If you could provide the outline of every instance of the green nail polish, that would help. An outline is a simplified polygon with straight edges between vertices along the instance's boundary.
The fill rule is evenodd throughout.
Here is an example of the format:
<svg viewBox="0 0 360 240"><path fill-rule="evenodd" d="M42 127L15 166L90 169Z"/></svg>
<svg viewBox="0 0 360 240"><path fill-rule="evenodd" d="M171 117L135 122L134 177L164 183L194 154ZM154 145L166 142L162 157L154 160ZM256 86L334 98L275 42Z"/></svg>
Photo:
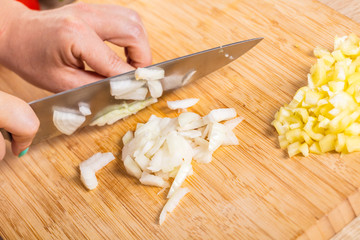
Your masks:
<svg viewBox="0 0 360 240"><path fill-rule="evenodd" d="M30 147L27 148L21 152L18 156L19 158L23 156L28 152L29 148Z"/></svg>

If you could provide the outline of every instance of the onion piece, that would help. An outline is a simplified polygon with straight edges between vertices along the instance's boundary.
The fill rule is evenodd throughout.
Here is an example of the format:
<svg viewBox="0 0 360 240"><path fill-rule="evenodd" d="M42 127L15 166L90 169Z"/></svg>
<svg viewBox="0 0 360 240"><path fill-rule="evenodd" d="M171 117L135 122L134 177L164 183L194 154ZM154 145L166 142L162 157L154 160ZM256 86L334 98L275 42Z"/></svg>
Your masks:
<svg viewBox="0 0 360 240"><path fill-rule="evenodd" d="M134 102L128 105L129 104L122 104L111 106L111 110L105 113L90 123L90 127L95 125L99 126L103 126L106 124L110 125L114 123L119 120L136 113L137 112L142 109L152 104L157 102L157 99L154 98L150 98L143 101L140 101Z"/></svg>
<svg viewBox="0 0 360 240"><path fill-rule="evenodd" d="M202 135L201 131L197 130L190 130L186 131L183 131L179 132L180 135L188 138L193 138L200 137Z"/></svg>
<svg viewBox="0 0 360 240"><path fill-rule="evenodd" d="M146 84L146 81L138 81L130 79L122 79L118 80L111 80L110 83L110 92L112 96L119 96L133 92L137 89L141 88L142 87Z"/></svg>
<svg viewBox="0 0 360 240"><path fill-rule="evenodd" d="M130 131L127 131L125 135L122 137L122 141L124 145L131 141L132 140L134 136L133 131L129 130Z"/></svg>
<svg viewBox="0 0 360 240"><path fill-rule="evenodd" d="M190 98L186 99L173 101L167 101L167 104L169 108L173 110L180 109L185 109L190 107L196 104L199 100L200 99L194 98Z"/></svg>
<svg viewBox="0 0 360 240"><path fill-rule="evenodd" d="M148 81L159 80L164 78L165 72L164 70L158 67L154 67L150 68L137 68L135 72L135 79L138 80L144 80Z"/></svg>
<svg viewBox="0 0 360 240"><path fill-rule="evenodd" d="M191 159L186 159L181 166L172 184L168 193L167 198L170 198L174 193L177 189L179 189L186 178L191 170L192 170Z"/></svg>
<svg viewBox="0 0 360 240"><path fill-rule="evenodd" d="M200 115L192 112L187 112L180 114L178 117L178 122L181 128L186 126L187 125L191 124L193 122L197 121L201 119Z"/></svg>
<svg viewBox="0 0 360 240"><path fill-rule="evenodd" d="M227 129L232 130L245 119L242 117L238 117L233 119L232 119L225 122L224 125L225 125Z"/></svg>
<svg viewBox="0 0 360 240"><path fill-rule="evenodd" d="M56 110L54 110L53 115L53 122L56 128L61 132L67 135L71 135L72 134L84 123L86 119L85 116L81 115L71 112Z"/></svg>
<svg viewBox="0 0 360 240"><path fill-rule="evenodd" d="M222 108L218 109L215 109L211 111L208 115L204 117L204 120L206 123L219 122L226 120L232 119L232 118L236 117L236 110L233 108Z"/></svg>
<svg viewBox="0 0 360 240"><path fill-rule="evenodd" d="M186 194L190 192L191 191L187 188L181 188L174 192L173 196L169 199L163 208L160 214L159 221L160 226L165 220L166 216L166 215L169 211L169 213L173 211L176 207L180 201Z"/></svg>
<svg viewBox="0 0 360 240"><path fill-rule="evenodd" d="M86 116L91 115L91 111L90 106L88 103L81 102L77 105L79 105L79 110L83 116Z"/></svg>
<svg viewBox="0 0 360 240"><path fill-rule="evenodd" d="M80 175L81 180L87 189L91 190L95 189L97 187L98 183L95 173L101 169L105 166L110 162L115 159L114 155L112 153L108 152L109 153L97 153L88 159L80 163L79 167L81 176Z"/></svg>
<svg viewBox="0 0 360 240"><path fill-rule="evenodd" d="M148 89L144 87L141 87L131 92L126 93L121 95L117 95L116 94L115 99L132 100L145 100L148 92Z"/></svg>
<svg viewBox="0 0 360 240"><path fill-rule="evenodd" d="M133 160L131 156L127 155L125 158L124 163L125 168L128 174L135 177L139 179L141 177L142 173L141 169L139 167L134 160Z"/></svg>
<svg viewBox="0 0 360 240"><path fill-rule="evenodd" d="M159 80L155 80L153 81L148 81L147 85L149 89L151 97L155 98L159 98L163 94L163 90L161 82Z"/></svg>
<svg viewBox="0 0 360 240"><path fill-rule="evenodd" d="M208 139L209 139L209 146L208 148L210 152L214 152L216 149L222 145L226 135L226 128L223 124L215 122L214 124L213 122L211 129L210 127Z"/></svg>
<svg viewBox="0 0 360 240"><path fill-rule="evenodd" d="M161 177L150 174L149 173L144 171L141 176L139 180L142 184L151 186L162 187L167 187L169 185L168 182L164 181Z"/></svg>
<svg viewBox="0 0 360 240"><path fill-rule="evenodd" d="M81 174L80 178L82 182L87 189L91 190L95 189L98 185L98 182L95 173L92 169L88 168L83 168L82 172L81 170Z"/></svg>

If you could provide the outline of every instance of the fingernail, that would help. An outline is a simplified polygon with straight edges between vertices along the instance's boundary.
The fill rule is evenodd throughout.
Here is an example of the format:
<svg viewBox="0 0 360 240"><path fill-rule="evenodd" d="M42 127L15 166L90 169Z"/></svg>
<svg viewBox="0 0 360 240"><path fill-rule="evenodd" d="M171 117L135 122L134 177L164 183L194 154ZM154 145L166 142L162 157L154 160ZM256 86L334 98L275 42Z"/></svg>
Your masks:
<svg viewBox="0 0 360 240"><path fill-rule="evenodd" d="M27 148L21 152L18 156L19 158L23 156L28 152L29 148L30 147Z"/></svg>

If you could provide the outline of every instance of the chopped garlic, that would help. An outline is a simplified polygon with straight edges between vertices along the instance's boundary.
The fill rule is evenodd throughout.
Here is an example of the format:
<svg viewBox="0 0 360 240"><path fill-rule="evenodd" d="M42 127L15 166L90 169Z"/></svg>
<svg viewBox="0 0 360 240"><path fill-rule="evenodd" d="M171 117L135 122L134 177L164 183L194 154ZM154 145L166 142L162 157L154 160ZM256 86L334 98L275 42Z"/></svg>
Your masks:
<svg viewBox="0 0 360 240"><path fill-rule="evenodd" d="M318 48L314 49L314 54L317 58L317 62L312 66L308 75L308 85L299 89L296 93L292 101L286 107L282 107L275 115L275 119L272 123L279 135L279 140L281 148L287 148L290 157L300 153L306 156L310 153L321 154L327 152L335 151L343 153L355 151L360 151L360 147L356 147L360 133L360 122L359 118L360 110L360 38L353 34L340 38L335 36L334 47L334 51L330 52L324 49Z"/></svg>

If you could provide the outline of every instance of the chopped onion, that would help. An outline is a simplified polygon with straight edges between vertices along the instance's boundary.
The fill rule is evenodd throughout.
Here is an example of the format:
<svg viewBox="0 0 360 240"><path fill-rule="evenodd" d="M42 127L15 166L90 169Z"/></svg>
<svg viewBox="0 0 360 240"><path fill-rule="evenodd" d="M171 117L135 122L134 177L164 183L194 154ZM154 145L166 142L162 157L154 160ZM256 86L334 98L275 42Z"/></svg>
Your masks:
<svg viewBox="0 0 360 240"><path fill-rule="evenodd" d="M185 137L192 138L200 137L202 135L201 131L197 130L190 130L186 131L183 131L179 132L180 135Z"/></svg>
<svg viewBox="0 0 360 240"><path fill-rule="evenodd" d="M151 186L162 187L166 187L168 186L168 182L164 181L161 177L150 174L149 173L144 171L141 176L139 180L142 184Z"/></svg>
<svg viewBox="0 0 360 240"><path fill-rule="evenodd" d="M86 119L85 116L74 113L69 111L69 112L66 111L54 110L53 115L53 122L56 128L61 132L67 135L71 135L72 134L84 123Z"/></svg>
<svg viewBox="0 0 360 240"><path fill-rule="evenodd" d="M208 147L210 152L214 152L218 147L220 147L224 140L226 135L226 128L223 124L215 122L215 123L212 124L212 126L209 131L209 137L208 135L209 141L209 147Z"/></svg>
<svg viewBox="0 0 360 240"><path fill-rule="evenodd" d="M87 189L91 190L95 189L98 185L98 182L95 173L92 169L88 168L83 168L82 172L81 170L81 174L80 178L84 185Z"/></svg>
<svg viewBox="0 0 360 240"><path fill-rule="evenodd" d="M142 174L142 172L140 168L131 157L132 156L127 155L125 158L124 163L125 168L127 172L127 173L137 178L140 178Z"/></svg>
<svg viewBox="0 0 360 240"><path fill-rule="evenodd" d="M128 130L124 136L123 135L122 141L124 145L126 144L133 139L134 136L132 131L130 129L129 132Z"/></svg>
<svg viewBox="0 0 360 240"><path fill-rule="evenodd" d="M180 127L185 127L185 126L201 119L200 115L197 114L192 112L185 112L187 113L183 113L178 116L178 120Z"/></svg>
<svg viewBox="0 0 360 240"><path fill-rule="evenodd" d="M148 83L147 83L150 93L151 97L155 98L159 98L163 94L163 90L161 82L159 80L156 80L152 81L148 81Z"/></svg>
<svg viewBox="0 0 360 240"><path fill-rule="evenodd" d="M196 104L199 100L200 99L194 98L191 98L187 99L172 101L167 101L167 104L169 108L173 110L178 109L185 109L190 107Z"/></svg>
<svg viewBox="0 0 360 240"><path fill-rule="evenodd" d="M133 92L138 89L142 87L146 84L146 81L138 81L130 79L121 79L119 80L114 80L110 81L110 92L112 96L119 96Z"/></svg>
<svg viewBox="0 0 360 240"><path fill-rule="evenodd" d="M183 183L187 177L193 174L192 159L200 163L207 163L211 162L213 152L221 145L226 145L238 144L238 140L232 131L243 119L239 117L229 120L231 118L235 117L233 113L234 109L220 109L220 111L211 111L207 116L208 120L204 121L202 117L195 113L188 112L180 114L178 118L162 118L152 115L146 123L138 123L135 131L126 133L123 138L124 146L122 152L122 158L127 172L131 175L139 179L142 184L160 187L168 187L168 178L174 178L167 195L169 204L177 199L176 195L180 190ZM163 222L167 211L165 206L161 216L161 222ZM216 121L228 120L223 124Z"/></svg>
<svg viewBox="0 0 360 240"><path fill-rule="evenodd" d="M145 100L148 92L148 89L144 87L141 87L131 92L126 93L121 95L117 95L116 94L115 99L132 100Z"/></svg>
<svg viewBox="0 0 360 240"><path fill-rule="evenodd" d="M239 117L232 119L225 122L224 124L228 129L233 130L237 125L241 123L244 119L243 117Z"/></svg>
<svg viewBox="0 0 360 240"><path fill-rule="evenodd" d="M105 166L110 162L115 159L114 155L112 153L108 152L109 153L97 153L88 159L80 163L79 168L80 168L81 180L87 189L92 190L97 187L98 183L95 173L101 169Z"/></svg>
<svg viewBox="0 0 360 240"><path fill-rule="evenodd" d="M156 67L151 67L153 68L137 68L135 72L135 79L138 80L143 80L150 81L163 79L165 74L164 70L160 68Z"/></svg>
<svg viewBox="0 0 360 240"><path fill-rule="evenodd" d="M188 159L184 161L179 170L172 184L168 193L167 198L170 198L174 193L177 189L179 189L182 184L185 180L192 168L191 161L191 159Z"/></svg>
<svg viewBox="0 0 360 240"><path fill-rule="evenodd" d="M119 120L136 113L137 112L142 109L152 104L157 102L157 99L153 98L150 98L143 101L135 102L134 102L128 105L129 104L121 104L113 106L110 111L103 113L100 117L96 118L93 122L90 123L90 127L95 125L99 126L103 126L107 124L110 125L114 123Z"/></svg>
<svg viewBox="0 0 360 240"><path fill-rule="evenodd" d="M173 211L176 207L180 201L186 194L190 192L191 191L187 188L181 188L177 190L167 202L160 213L159 222L160 225L165 221L166 215L169 211L169 213Z"/></svg>
<svg viewBox="0 0 360 240"><path fill-rule="evenodd" d="M222 121L231 119L236 117L236 110L233 108L219 108L221 109L216 109L211 111L208 115L204 117L204 121L208 123L213 122L220 122Z"/></svg>
<svg viewBox="0 0 360 240"><path fill-rule="evenodd" d="M81 102L77 105L79 105L79 110L83 116L87 116L92 114L91 113L90 107L88 103Z"/></svg>

